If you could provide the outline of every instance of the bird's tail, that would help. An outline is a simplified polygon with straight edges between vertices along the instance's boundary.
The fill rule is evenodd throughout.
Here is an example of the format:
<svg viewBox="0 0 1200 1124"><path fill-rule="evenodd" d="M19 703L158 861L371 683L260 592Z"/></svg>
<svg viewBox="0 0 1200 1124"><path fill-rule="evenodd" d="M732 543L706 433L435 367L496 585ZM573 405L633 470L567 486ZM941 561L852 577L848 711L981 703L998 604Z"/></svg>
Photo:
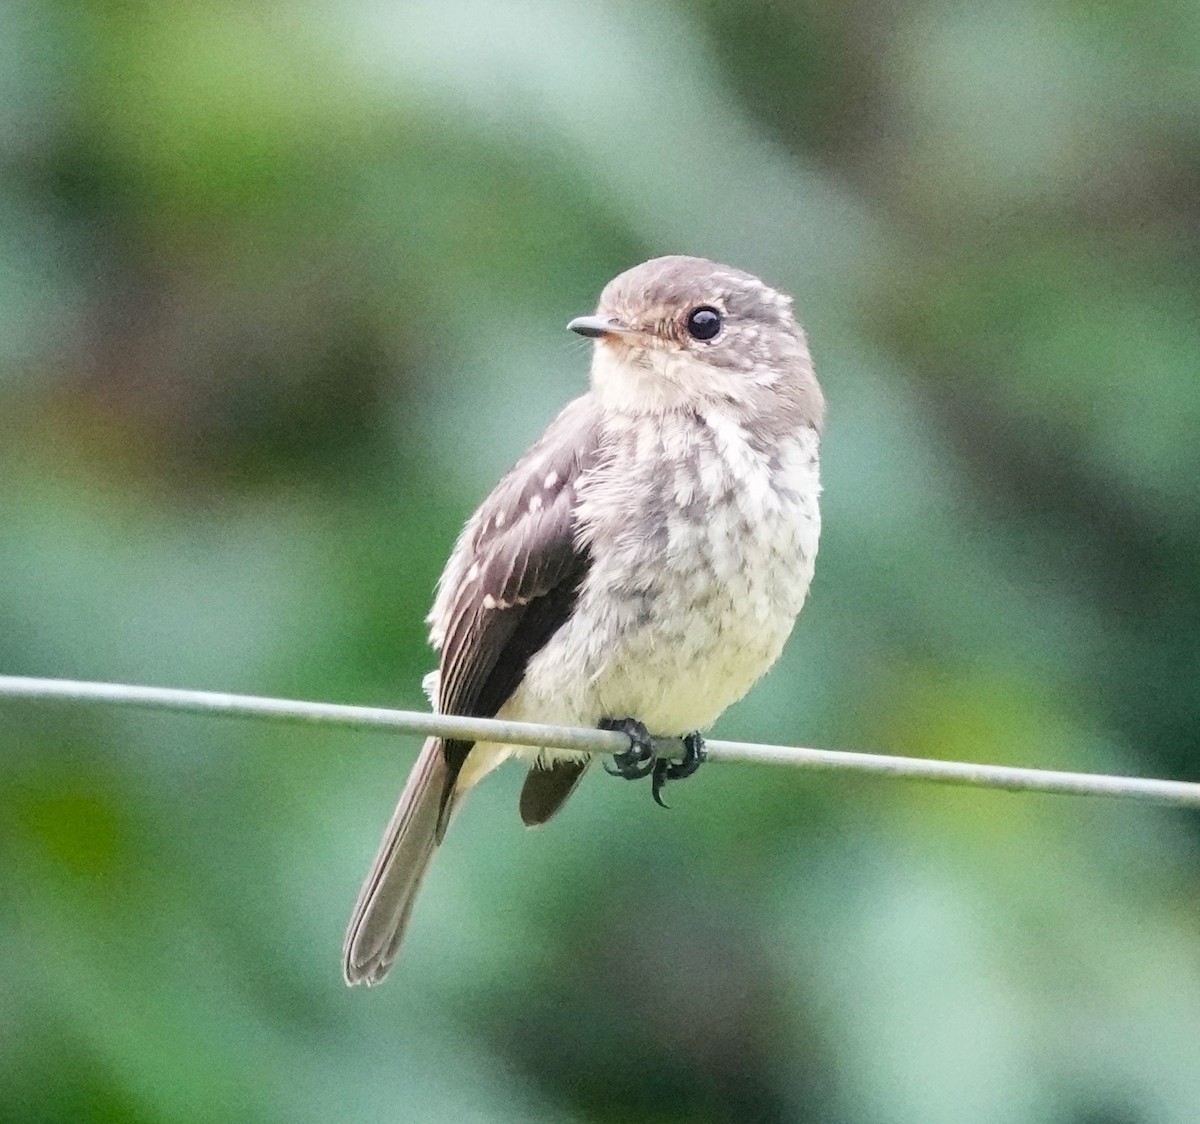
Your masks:
<svg viewBox="0 0 1200 1124"><path fill-rule="evenodd" d="M346 984L376 984L384 978L398 951L420 883L440 839L439 822L449 815L447 786L453 783L438 738L427 739L408 779L381 842L369 874L360 891L345 937L343 967Z"/></svg>

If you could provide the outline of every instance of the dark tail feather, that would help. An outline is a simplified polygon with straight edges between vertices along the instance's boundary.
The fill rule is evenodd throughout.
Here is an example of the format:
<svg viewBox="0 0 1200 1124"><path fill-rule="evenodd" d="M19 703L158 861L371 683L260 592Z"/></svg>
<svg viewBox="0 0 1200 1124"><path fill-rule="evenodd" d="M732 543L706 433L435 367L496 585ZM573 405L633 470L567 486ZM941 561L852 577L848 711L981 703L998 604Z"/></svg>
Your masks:
<svg viewBox="0 0 1200 1124"><path fill-rule="evenodd" d="M376 984L384 978L399 949L417 891L439 840L439 820L450 795L446 790L452 783L439 739L427 739L410 774L382 840L370 872L361 889L345 936L343 969L347 984Z"/></svg>
<svg viewBox="0 0 1200 1124"><path fill-rule="evenodd" d="M545 768L535 765L530 768L520 795L519 808L522 820L526 826L538 826L545 823L555 814L577 786L590 762L585 760L557 760Z"/></svg>

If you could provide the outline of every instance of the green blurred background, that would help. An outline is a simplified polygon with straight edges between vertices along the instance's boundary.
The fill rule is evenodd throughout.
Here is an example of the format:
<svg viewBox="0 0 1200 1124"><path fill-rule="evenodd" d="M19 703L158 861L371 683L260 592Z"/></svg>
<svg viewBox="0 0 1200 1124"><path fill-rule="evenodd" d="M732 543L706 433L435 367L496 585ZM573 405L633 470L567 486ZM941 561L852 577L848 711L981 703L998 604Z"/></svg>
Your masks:
<svg viewBox="0 0 1200 1124"><path fill-rule="evenodd" d="M0 11L0 670L420 708L430 590L462 519L549 418L584 386L590 346L562 331L616 272L657 253L701 253L751 270L795 294L831 405L824 455L825 533L813 595L783 661L717 729L737 738L1200 779L1200 7L1195 2L679 0L670 3L2 0ZM593 776L551 829L527 834L514 813L520 770L502 770L471 798L433 869L403 956L384 989L349 992L338 975L343 923L414 752L412 740L167 715L105 714L6 704L0 716L0 1119L18 1121L821 1121L872 1124L1145 1124L1200 1120L1200 816L1132 804L975 792L746 766L712 766L657 811L644 788Z"/></svg>

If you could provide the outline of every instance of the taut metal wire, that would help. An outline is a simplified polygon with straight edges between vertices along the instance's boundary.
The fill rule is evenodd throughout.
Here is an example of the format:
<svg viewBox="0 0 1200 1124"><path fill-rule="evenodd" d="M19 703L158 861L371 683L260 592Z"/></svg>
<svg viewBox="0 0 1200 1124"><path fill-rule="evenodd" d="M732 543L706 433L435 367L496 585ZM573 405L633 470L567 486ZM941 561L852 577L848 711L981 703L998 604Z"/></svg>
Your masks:
<svg viewBox="0 0 1200 1124"><path fill-rule="evenodd" d="M339 727L575 750L604 754L618 753L630 747L627 736L618 732L443 715L399 710L145 686L0 675L0 698L18 702L132 708ZM1180 781L979 764L855 752L715 740L705 741L709 760L736 761L880 775L893 778L1016 791L1130 798L1200 808L1200 784ZM656 739L655 748L663 756L677 756L683 751L679 739Z"/></svg>

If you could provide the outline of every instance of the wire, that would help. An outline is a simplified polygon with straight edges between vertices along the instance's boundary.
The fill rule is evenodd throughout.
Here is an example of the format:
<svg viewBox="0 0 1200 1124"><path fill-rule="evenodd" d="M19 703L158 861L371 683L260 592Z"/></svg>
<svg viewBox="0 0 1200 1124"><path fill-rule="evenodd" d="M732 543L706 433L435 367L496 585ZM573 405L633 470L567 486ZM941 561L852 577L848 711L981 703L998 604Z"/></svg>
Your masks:
<svg viewBox="0 0 1200 1124"><path fill-rule="evenodd" d="M0 676L0 699L155 710L340 727L359 730L382 729L402 733L611 754L630 748L627 736L618 732L323 703L200 691L82 681ZM1130 798L1200 808L1200 784L1179 781L978 764L853 752L716 740L705 741L709 760L748 762L881 775L893 778L1006 790ZM662 756L679 757L683 749L678 738L655 739L655 750Z"/></svg>

